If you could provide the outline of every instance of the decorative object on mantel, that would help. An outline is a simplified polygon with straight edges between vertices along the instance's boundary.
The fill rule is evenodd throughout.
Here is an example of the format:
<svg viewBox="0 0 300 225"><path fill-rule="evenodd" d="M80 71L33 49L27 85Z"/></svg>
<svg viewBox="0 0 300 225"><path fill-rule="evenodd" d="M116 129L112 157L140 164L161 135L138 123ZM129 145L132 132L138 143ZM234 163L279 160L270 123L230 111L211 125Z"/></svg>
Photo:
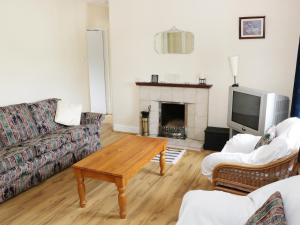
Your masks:
<svg viewBox="0 0 300 225"><path fill-rule="evenodd" d="M206 84L206 78L201 78L200 76L199 80L199 84L204 85Z"/></svg>
<svg viewBox="0 0 300 225"><path fill-rule="evenodd" d="M156 74L152 74L151 77L151 82L154 83L158 83L159 75Z"/></svg>
<svg viewBox="0 0 300 225"><path fill-rule="evenodd" d="M206 84L198 84L182 83L165 83L159 82L161 83L144 82L136 82L136 85L139 86L149 86L166 87L175 87L192 88L202 88L209 89L214 85Z"/></svg>
<svg viewBox="0 0 300 225"><path fill-rule="evenodd" d="M148 111L142 111L141 114L142 115L141 119L141 123L142 133L141 131L142 136L149 136L149 117L151 109L151 105L148 106Z"/></svg>
<svg viewBox="0 0 300 225"><path fill-rule="evenodd" d="M265 16L256 16L254 17L240 17L239 20L239 39L261 39L265 38Z"/></svg>
<svg viewBox="0 0 300 225"><path fill-rule="evenodd" d="M233 56L229 57L230 64L233 77L234 77L234 85L233 83L232 87L238 87L239 85L236 80L236 78L238 74L238 69L239 57L237 56Z"/></svg>

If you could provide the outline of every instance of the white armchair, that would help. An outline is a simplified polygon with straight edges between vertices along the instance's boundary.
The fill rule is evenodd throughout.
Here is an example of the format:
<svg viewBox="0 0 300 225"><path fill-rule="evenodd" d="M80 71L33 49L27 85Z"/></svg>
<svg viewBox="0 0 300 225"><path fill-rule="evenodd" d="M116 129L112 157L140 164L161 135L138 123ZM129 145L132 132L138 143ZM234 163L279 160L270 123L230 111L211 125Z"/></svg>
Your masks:
<svg viewBox="0 0 300 225"><path fill-rule="evenodd" d="M179 214L177 225L240 225L245 224L248 219L274 192L279 191L282 195L285 211L286 218L289 225L299 225L300 217L300 194L299 190L300 184L300 176L295 176L290 178L273 183L263 187L245 196L241 196L219 191L204 191L200 190L187 192L183 199Z"/></svg>
<svg viewBox="0 0 300 225"><path fill-rule="evenodd" d="M296 118L290 118L277 125L275 129L276 137L269 145L264 145L255 150L255 146L260 138L259 136L255 136L248 134L238 134L228 141L221 152L211 154L204 158L201 165L201 173L212 180L215 189L229 191L235 193L244 194L252 191L264 185L290 176L295 174L295 169L297 161L297 153L300 146L300 119Z"/></svg>

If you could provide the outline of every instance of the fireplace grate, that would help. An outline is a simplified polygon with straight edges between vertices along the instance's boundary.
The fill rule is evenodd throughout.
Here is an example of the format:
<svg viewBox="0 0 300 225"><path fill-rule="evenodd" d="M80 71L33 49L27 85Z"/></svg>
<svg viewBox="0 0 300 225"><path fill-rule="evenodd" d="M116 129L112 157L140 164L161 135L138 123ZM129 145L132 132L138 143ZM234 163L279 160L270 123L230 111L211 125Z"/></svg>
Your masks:
<svg viewBox="0 0 300 225"><path fill-rule="evenodd" d="M161 126L161 136L171 138L181 139L185 139L186 138L185 131L185 127L173 127L165 126Z"/></svg>

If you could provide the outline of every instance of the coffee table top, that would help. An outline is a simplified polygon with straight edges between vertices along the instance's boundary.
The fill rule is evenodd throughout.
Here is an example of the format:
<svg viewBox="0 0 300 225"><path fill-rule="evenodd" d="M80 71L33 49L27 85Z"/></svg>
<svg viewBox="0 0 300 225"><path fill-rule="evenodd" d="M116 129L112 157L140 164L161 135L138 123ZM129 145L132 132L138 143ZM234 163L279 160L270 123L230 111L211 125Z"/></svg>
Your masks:
<svg viewBox="0 0 300 225"><path fill-rule="evenodd" d="M121 177L129 177L139 170L143 166L148 162L156 155L162 151L167 144L167 139L143 137L131 135L127 135L116 142L110 145L105 147L101 150L94 153L76 163L72 166L73 168L95 172L103 174Z"/></svg>

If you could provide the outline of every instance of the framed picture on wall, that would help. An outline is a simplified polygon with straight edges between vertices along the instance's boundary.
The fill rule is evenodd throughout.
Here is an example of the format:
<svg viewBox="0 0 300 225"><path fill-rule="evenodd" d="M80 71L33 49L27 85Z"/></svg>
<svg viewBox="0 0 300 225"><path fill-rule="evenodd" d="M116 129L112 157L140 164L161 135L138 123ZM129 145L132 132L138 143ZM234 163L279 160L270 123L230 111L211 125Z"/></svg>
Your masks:
<svg viewBox="0 0 300 225"><path fill-rule="evenodd" d="M239 20L239 39L258 39L265 38L265 16L256 16L254 17L240 17Z"/></svg>

